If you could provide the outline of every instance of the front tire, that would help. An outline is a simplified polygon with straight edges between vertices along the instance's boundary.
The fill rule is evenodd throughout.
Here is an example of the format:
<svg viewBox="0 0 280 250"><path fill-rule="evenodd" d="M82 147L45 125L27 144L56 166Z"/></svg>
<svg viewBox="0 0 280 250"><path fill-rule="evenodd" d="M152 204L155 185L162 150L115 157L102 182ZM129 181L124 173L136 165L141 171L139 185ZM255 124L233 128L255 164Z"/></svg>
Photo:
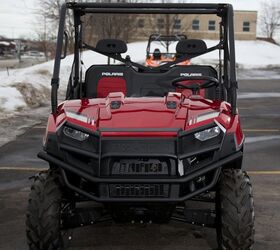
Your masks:
<svg viewBox="0 0 280 250"><path fill-rule="evenodd" d="M220 249L235 250L239 249L244 250L252 249L254 241L254 208L251 182L247 173L239 169L226 169L222 171L216 196L217 226L217 235L219 247Z"/></svg>
<svg viewBox="0 0 280 250"><path fill-rule="evenodd" d="M27 242L30 250L44 250L63 249L63 242L61 234L61 218L60 220L61 213L62 193L58 174L55 172L50 170L36 176L30 192L26 216L26 230Z"/></svg>

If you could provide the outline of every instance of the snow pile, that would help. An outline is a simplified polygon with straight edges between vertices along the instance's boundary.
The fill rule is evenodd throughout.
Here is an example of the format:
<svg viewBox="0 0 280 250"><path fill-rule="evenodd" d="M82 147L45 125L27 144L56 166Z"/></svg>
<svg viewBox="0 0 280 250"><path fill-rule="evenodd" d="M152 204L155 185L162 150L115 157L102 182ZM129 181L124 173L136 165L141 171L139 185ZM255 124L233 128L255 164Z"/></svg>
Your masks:
<svg viewBox="0 0 280 250"><path fill-rule="evenodd" d="M23 69L11 70L9 76L6 71L0 72L0 118L12 112L21 112L30 108L38 107L46 105L50 102L50 84L53 66L53 60L45 63ZM236 54L237 66L244 69L261 68L267 68L280 67L280 47L263 41L236 41ZM140 63L144 63L145 59L147 42L136 42L128 44L128 52L125 54L130 56L132 60ZM61 61L60 90L61 101L64 95L73 60L73 54ZM84 63L84 71L93 64L107 64L107 57L101 55L91 51L87 51L82 53L82 59ZM218 51L214 51L191 60L193 64L207 64L216 65L218 62ZM206 40L208 47L216 45L218 41ZM171 51L176 49L174 43L170 48Z"/></svg>
<svg viewBox="0 0 280 250"><path fill-rule="evenodd" d="M12 111L19 108L26 105L25 104L23 97L19 91L15 88L11 87L0 87L0 111L4 111L4 110L8 111ZM13 99L14 100L13 102L9 101Z"/></svg>
<svg viewBox="0 0 280 250"><path fill-rule="evenodd" d="M0 72L0 118L5 117L8 113L15 112L21 112L30 108L34 108L44 106L50 102L50 85L54 61L50 61L45 63L22 69L10 70L9 75L4 71ZM60 80L60 95L62 99L65 94L68 78L71 70L73 59L73 54L61 61ZM106 57L90 51L88 51L83 53L83 60L85 65L89 66L95 63L104 64L108 61Z"/></svg>
<svg viewBox="0 0 280 250"><path fill-rule="evenodd" d="M49 87L45 86L48 85L51 74L50 75L51 63L44 63L46 64L33 66L28 68L15 70L11 70L9 76L7 75L6 71L0 72L0 80L1 78L0 87L0 109L4 110L7 113L14 112L22 112L23 109L30 108L39 107L43 105L48 101L49 97ZM2 111L0 117L5 115Z"/></svg>

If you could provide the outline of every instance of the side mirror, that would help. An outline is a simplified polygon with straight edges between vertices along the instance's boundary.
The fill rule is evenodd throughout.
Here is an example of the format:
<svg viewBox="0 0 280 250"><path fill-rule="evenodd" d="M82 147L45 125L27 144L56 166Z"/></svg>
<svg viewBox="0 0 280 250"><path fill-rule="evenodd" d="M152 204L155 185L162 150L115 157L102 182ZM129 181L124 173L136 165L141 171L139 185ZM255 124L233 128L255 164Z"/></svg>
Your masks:
<svg viewBox="0 0 280 250"><path fill-rule="evenodd" d="M68 43L69 39L68 35L66 31L64 31L64 46L63 55L61 56L61 60L62 59L66 58L67 54Z"/></svg>

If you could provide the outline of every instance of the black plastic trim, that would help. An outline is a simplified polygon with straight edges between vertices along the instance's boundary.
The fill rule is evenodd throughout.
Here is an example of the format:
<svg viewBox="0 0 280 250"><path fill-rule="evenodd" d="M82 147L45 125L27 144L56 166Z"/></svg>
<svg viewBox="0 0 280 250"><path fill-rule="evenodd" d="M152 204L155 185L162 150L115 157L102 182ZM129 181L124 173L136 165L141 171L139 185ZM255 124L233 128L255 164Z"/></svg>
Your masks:
<svg viewBox="0 0 280 250"><path fill-rule="evenodd" d="M84 150L82 150L78 148L65 144L61 144L59 145L62 150L64 150L79 154L89 157L96 159L99 159L99 154L92 152Z"/></svg>
<svg viewBox="0 0 280 250"><path fill-rule="evenodd" d="M102 160L103 158L116 157L166 157L170 158L177 159L177 156L172 154L165 154L147 153L116 153L106 153L101 156Z"/></svg>
<svg viewBox="0 0 280 250"><path fill-rule="evenodd" d="M104 127L99 129L100 132L177 132L181 130L181 128L108 128Z"/></svg>
<svg viewBox="0 0 280 250"><path fill-rule="evenodd" d="M180 159L182 159L195 155L197 155L212 151L219 149L221 145L219 144L205 148L201 149L202 150L193 151L189 153L183 154L178 155L179 160Z"/></svg>

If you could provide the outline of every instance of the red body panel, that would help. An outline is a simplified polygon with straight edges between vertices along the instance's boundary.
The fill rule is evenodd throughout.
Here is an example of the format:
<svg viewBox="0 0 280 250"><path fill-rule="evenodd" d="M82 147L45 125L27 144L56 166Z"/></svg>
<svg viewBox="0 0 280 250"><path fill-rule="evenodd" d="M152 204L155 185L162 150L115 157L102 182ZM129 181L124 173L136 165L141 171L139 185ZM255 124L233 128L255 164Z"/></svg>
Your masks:
<svg viewBox="0 0 280 250"><path fill-rule="evenodd" d="M166 136L164 137L176 136L177 132L166 132L163 128L176 128L186 130L196 128L215 121L224 127L228 133L235 133L236 141L239 146L242 142L244 137L240 125L239 117L230 115L230 105L226 102L214 101L205 99L199 95L187 97L181 93L170 93L165 97L150 97L126 98L122 92L110 93L107 98L86 99L78 100L71 100L61 103L59 107L59 112L57 116L50 116L47 129L51 133L55 132L58 127L66 120L70 122L95 131L99 128L105 128L124 129L124 132L102 132L102 136L135 136L139 137L152 136L159 137ZM133 132L125 131L125 129L148 129L155 128L158 130L149 132L141 131ZM118 101L122 104L116 110L111 108L111 101ZM167 102L176 102L176 109L171 109L167 107ZM65 112L70 112L78 116L78 118L69 117ZM79 116L84 118L80 120ZM158 131L162 128L164 131ZM209 114L212 117L208 118Z"/></svg>

